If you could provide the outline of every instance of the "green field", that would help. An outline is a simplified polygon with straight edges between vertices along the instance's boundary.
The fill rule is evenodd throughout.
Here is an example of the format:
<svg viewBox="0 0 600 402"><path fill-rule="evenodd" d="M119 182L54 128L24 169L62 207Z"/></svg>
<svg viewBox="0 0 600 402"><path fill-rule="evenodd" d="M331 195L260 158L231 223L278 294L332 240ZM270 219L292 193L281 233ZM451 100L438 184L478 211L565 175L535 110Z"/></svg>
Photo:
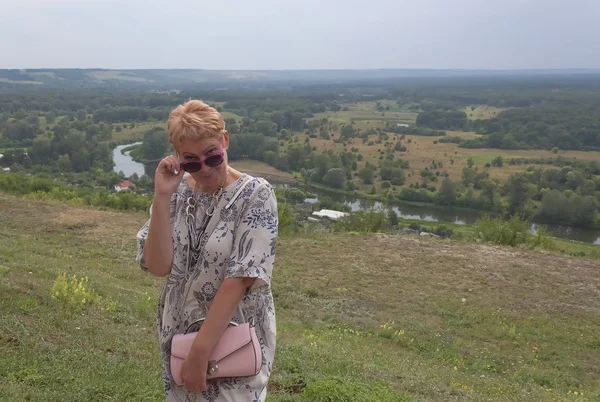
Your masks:
<svg viewBox="0 0 600 402"><path fill-rule="evenodd" d="M350 124L354 121L357 128L366 129L384 127L387 122L393 123L414 124L416 120L416 113L406 111L398 106L396 102L383 100L379 102L383 108L390 106L390 110L378 111L376 108L377 102L365 102L342 104L342 110L335 112L330 111L322 113L317 113L313 119L319 119L326 118L335 123L340 124Z"/></svg>
<svg viewBox="0 0 600 402"><path fill-rule="evenodd" d="M567 258L553 254L478 244L388 235L335 234L315 232L280 238L272 286L276 302L278 337L276 357L268 401L445 401L462 400L485 401L591 401L600 399L599 302L600 273L594 260ZM3 313L0 322L0 401L102 401L109 400L162 401L157 340L154 325L154 309L162 280L142 273L134 262L136 232L146 218L146 214L103 211L0 195L0 304ZM76 310L62 298L51 298L53 284L63 271L69 277L90 278L84 289L91 300L93 290L103 298ZM57 289L81 302L82 296Z"/></svg>
<svg viewBox="0 0 600 402"><path fill-rule="evenodd" d="M484 105L479 105L472 107L466 107L464 110L467 115L467 118L471 120L480 119L490 119L495 117L501 112L508 109L506 108L500 108L492 106Z"/></svg>

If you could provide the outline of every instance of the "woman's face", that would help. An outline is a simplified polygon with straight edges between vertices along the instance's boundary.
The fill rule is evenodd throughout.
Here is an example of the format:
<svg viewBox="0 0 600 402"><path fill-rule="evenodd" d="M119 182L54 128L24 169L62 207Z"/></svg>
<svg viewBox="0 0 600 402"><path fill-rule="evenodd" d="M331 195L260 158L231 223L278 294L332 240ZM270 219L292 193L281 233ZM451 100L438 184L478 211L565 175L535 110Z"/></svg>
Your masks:
<svg viewBox="0 0 600 402"><path fill-rule="evenodd" d="M228 165L227 155L225 152L229 145L229 137L226 131L222 138L214 137L209 137L199 140L195 140L185 139L175 147L178 157L181 162L192 160L198 160L202 162L208 157L219 152L224 152L224 161L219 165L214 167L210 167L203 163L201 169L196 172L190 173L194 180L200 183L207 184L216 184L222 181Z"/></svg>

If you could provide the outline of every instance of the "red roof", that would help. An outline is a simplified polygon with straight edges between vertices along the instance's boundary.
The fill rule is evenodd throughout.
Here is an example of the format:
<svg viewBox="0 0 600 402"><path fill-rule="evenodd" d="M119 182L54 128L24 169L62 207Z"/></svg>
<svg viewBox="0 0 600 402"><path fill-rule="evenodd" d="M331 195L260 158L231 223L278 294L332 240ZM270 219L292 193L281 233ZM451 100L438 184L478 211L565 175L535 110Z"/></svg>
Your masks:
<svg viewBox="0 0 600 402"><path fill-rule="evenodd" d="M129 181L124 181L122 182L117 184L116 186L126 188L135 186L135 184Z"/></svg>

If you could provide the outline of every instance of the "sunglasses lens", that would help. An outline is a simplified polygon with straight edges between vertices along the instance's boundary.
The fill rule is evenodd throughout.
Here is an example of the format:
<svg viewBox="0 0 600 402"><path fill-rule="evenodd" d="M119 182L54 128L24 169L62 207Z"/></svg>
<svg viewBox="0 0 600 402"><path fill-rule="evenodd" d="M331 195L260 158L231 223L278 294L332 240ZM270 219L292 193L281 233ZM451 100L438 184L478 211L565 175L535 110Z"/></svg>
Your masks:
<svg viewBox="0 0 600 402"><path fill-rule="evenodd" d="M210 167L214 167L220 165L223 161L224 160L222 155L214 155L207 158L204 163L208 166Z"/></svg>
<svg viewBox="0 0 600 402"><path fill-rule="evenodd" d="M199 171L201 168L201 163L199 162L188 162L184 164L183 165L183 169L188 172L193 173Z"/></svg>

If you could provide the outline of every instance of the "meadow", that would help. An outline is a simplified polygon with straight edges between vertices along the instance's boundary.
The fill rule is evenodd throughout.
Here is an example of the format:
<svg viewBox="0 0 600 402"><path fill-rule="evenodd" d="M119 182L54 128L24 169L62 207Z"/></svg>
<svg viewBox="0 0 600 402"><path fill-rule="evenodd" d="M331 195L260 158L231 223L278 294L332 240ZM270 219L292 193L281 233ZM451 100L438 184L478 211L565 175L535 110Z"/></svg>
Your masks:
<svg viewBox="0 0 600 402"><path fill-rule="evenodd" d="M395 158L409 161L410 167L405 170L407 177L406 183L398 188L407 187L411 184L417 184L421 182L420 172L426 168L431 168L433 163L443 163L440 172L447 172L452 181L461 181L462 171L470 158L474 162L475 169L488 171L490 177L504 182L512 174L523 171L532 166L549 168L550 165L531 164L495 166L485 167L500 155L505 160L513 158L560 158L584 161L600 161L600 152L572 151L559 150L556 154L550 150L511 150L484 148L480 149L460 148L456 143L442 143L438 141L440 137L433 137L388 133L389 139L378 144L378 135L371 135L365 144L360 138L350 138L346 145L335 141L339 134L339 130L332 139L312 138L305 132L296 134L301 145L309 138L309 143L319 151L332 150L336 152L349 151L353 148L364 157L358 164L358 170L364 168L367 162L377 166L384 155L386 141L393 145L399 141L407 148L405 152L395 151ZM331 121L338 124L338 128L354 121L353 127L363 130L374 128L384 128L386 121L381 118L381 112L376 111L376 102L362 102L348 105L348 111L318 113L316 118L326 117ZM487 106L479 106L474 109L468 108L470 118L492 118L504 109ZM414 124L417 114L401 112L395 101L388 103L397 109L384 113L391 119L398 118L398 122ZM475 139L481 136L473 132L446 131L446 137L459 137L463 139ZM356 175L353 180L360 190L367 192L371 190L372 185L364 185ZM375 186L379 193L381 181L376 175Z"/></svg>
<svg viewBox="0 0 600 402"><path fill-rule="evenodd" d="M278 336L277 350L268 401L517 401L590 401L600 399L599 303L600 274L597 261L517 248L409 236L311 231L280 237L272 286L276 304ZM0 194L0 338L0 400L21 401L162 401L157 339L154 324L155 306L162 280L144 273L134 264L136 232L147 218L146 214L87 208Z"/></svg>

